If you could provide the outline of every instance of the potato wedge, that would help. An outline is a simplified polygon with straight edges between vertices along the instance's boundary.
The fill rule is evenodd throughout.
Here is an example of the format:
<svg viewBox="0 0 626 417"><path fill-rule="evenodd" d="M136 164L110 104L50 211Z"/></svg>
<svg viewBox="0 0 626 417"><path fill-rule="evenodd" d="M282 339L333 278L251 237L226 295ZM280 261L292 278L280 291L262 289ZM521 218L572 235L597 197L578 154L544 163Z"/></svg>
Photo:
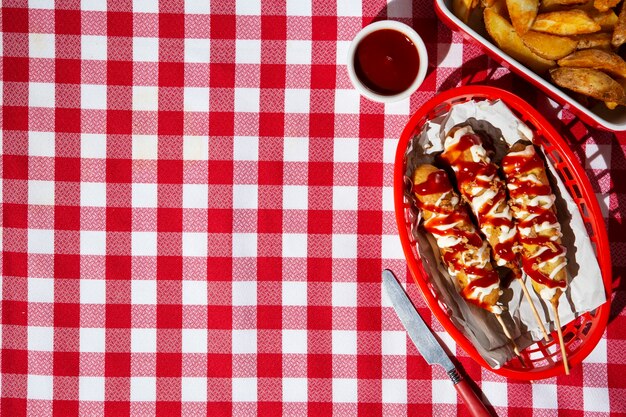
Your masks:
<svg viewBox="0 0 626 417"><path fill-rule="evenodd" d="M586 1L572 8L583 10L589 14L590 11L598 11L594 6L593 4L594 0L586 0Z"/></svg>
<svg viewBox="0 0 626 417"><path fill-rule="evenodd" d="M626 78L626 62L618 55L612 52L596 49L585 49L573 53L557 61L560 67L568 67L591 68L603 71L619 77Z"/></svg>
<svg viewBox="0 0 626 417"><path fill-rule="evenodd" d="M618 17L618 21L614 29L611 42L614 48L619 48L622 44L626 42L626 7L622 4L622 8Z"/></svg>
<svg viewBox="0 0 626 417"><path fill-rule="evenodd" d="M550 70L550 74L554 82L561 87L607 102L626 103L626 93L620 84L605 73L594 69L584 68L572 68L562 67Z"/></svg>
<svg viewBox="0 0 626 417"><path fill-rule="evenodd" d="M595 32L597 33L579 35L572 37L578 42L577 47L578 50L593 48L607 50L611 50L611 44L612 34L609 32Z"/></svg>
<svg viewBox="0 0 626 417"><path fill-rule="evenodd" d="M455 15L456 16L466 24L469 20L470 15L473 10L478 4L478 0L452 0L452 10Z"/></svg>
<svg viewBox="0 0 626 417"><path fill-rule="evenodd" d="M593 6L598 10L602 12L607 11L612 8L616 6L621 1L619 0L594 0L593 2Z"/></svg>
<svg viewBox="0 0 626 417"><path fill-rule="evenodd" d="M483 18L483 8L479 6L473 9L470 14L468 20L467 25L474 29L479 33L485 33L484 23Z"/></svg>
<svg viewBox="0 0 626 417"><path fill-rule="evenodd" d="M488 8L499 15L504 17L508 19L509 18L506 0L494 0L490 2L488 6L485 6L485 8Z"/></svg>
<svg viewBox="0 0 626 417"><path fill-rule="evenodd" d="M539 8L540 12L548 12L558 10L562 10L566 8L566 7L583 5L590 0L541 0Z"/></svg>
<svg viewBox="0 0 626 417"><path fill-rule="evenodd" d="M572 38L553 35L541 32L529 31L522 36L522 40L527 47L535 54L545 59L552 60L557 60L570 54L576 50L578 42Z"/></svg>
<svg viewBox="0 0 626 417"><path fill-rule="evenodd" d="M538 11L539 0L506 0L507 7L512 24L516 31L520 36L524 34L529 30L537 15Z"/></svg>
<svg viewBox="0 0 626 417"><path fill-rule="evenodd" d="M596 23L600 25L602 31L613 31L618 21L618 17L613 10L609 10L604 12L600 12L596 10L592 10L586 12Z"/></svg>
<svg viewBox="0 0 626 417"><path fill-rule="evenodd" d="M620 103L608 101L606 101L605 104L608 109L612 110L620 104L625 105L626 105L626 103L622 102ZM622 78L615 78L615 79L625 91L626 94L626 79Z"/></svg>
<svg viewBox="0 0 626 417"><path fill-rule="evenodd" d="M533 53L524 43L511 24L506 19L490 8L484 9L484 20L487 31L492 38L501 49L515 59L523 63L536 72L542 74L556 65L555 61L542 58Z"/></svg>
<svg viewBox="0 0 626 417"><path fill-rule="evenodd" d="M601 30L601 26L597 23L582 10L575 9L571 10L551 12L539 14L536 18L531 28L532 30L565 36L597 32Z"/></svg>

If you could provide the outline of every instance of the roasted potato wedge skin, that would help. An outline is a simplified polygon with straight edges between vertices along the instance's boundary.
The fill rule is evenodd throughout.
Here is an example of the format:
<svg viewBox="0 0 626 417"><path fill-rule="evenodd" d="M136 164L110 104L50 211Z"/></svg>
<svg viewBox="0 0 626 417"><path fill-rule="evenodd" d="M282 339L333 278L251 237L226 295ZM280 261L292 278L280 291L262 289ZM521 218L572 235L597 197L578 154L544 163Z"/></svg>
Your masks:
<svg viewBox="0 0 626 417"><path fill-rule="evenodd" d="M626 63L620 56L613 52L597 49L585 49L573 53L557 61L560 67L566 67L591 68L603 71L622 78L626 78Z"/></svg>
<svg viewBox="0 0 626 417"><path fill-rule="evenodd" d="M475 0L452 0L452 9L454 14L465 23L468 23L471 12L476 7Z"/></svg>
<svg viewBox="0 0 626 417"><path fill-rule="evenodd" d="M560 10L565 10L570 7L579 6L583 6L591 0L540 0L539 11L540 13L549 12Z"/></svg>
<svg viewBox="0 0 626 417"><path fill-rule="evenodd" d="M614 48L619 48L622 44L626 42L626 5L623 4L618 19L617 23L614 29L611 42Z"/></svg>
<svg viewBox="0 0 626 417"><path fill-rule="evenodd" d="M577 9L572 10L558 11L539 14L536 18L531 28L532 30L565 36L597 32L601 30L601 26L592 19L588 14L581 10Z"/></svg>
<svg viewBox="0 0 626 417"><path fill-rule="evenodd" d="M594 9L586 12L596 23L600 25L601 31L613 31L618 21L618 17L613 10L609 10L602 12L600 12Z"/></svg>
<svg viewBox="0 0 626 417"><path fill-rule="evenodd" d="M624 88L619 83L603 72L594 69L586 68L575 68L561 67L550 70L550 74L554 82L561 87L607 102L625 103L625 98Z"/></svg>
<svg viewBox="0 0 626 417"><path fill-rule="evenodd" d="M577 35L573 38L577 41L577 49L581 50L593 48L607 50L611 50L611 44L612 34L608 32L598 32L590 34Z"/></svg>
<svg viewBox="0 0 626 417"><path fill-rule="evenodd" d="M524 43L511 24L503 17L490 8L484 9L484 19L486 28L489 34L500 48L506 53L528 66L536 72L540 74L544 73L549 69L555 66L555 61L542 58L533 53Z"/></svg>
<svg viewBox="0 0 626 417"><path fill-rule="evenodd" d="M525 34L531 27L537 15L538 11L539 0L506 0L507 7L512 24L518 34L521 35Z"/></svg>
<svg viewBox="0 0 626 417"><path fill-rule="evenodd" d="M606 11L616 6L621 1L619 0L594 0L593 3L593 7L602 12Z"/></svg>
<svg viewBox="0 0 626 417"><path fill-rule="evenodd" d="M545 59L552 60L558 60L570 54L576 50L578 43L578 41L568 37L563 37L540 32L530 31L522 36L522 39L525 45L535 54Z"/></svg>
<svg viewBox="0 0 626 417"><path fill-rule="evenodd" d="M506 0L495 0L491 1L490 5L485 7L485 8L489 8L492 12L498 13L497 14L506 18L509 19L508 9L507 7Z"/></svg>

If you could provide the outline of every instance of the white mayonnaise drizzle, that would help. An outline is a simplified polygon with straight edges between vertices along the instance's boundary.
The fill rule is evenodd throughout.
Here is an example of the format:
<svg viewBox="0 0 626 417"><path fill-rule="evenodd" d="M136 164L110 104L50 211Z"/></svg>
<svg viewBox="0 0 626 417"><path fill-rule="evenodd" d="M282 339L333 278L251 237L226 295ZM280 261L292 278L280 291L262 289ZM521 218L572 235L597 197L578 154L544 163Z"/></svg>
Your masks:
<svg viewBox="0 0 626 417"><path fill-rule="evenodd" d="M551 300L556 294L557 289L558 287L551 288L549 287L543 286L540 291L539 294L542 299L547 300Z"/></svg>
<svg viewBox="0 0 626 417"><path fill-rule="evenodd" d="M458 222L454 222L449 224L439 225L436 228L437 230L444 231L452 228L456 226L461 222L459 220Z"/></svg>
<svg viewBox="0 0 626 417"><path fill-rule="evenodd" d="M489 260L488 253L488 246L487 242L483 242L482 246L478 249L474 258L467 262L466 261L467 266L478 266L484 268L487 264Z"/></svg>
<svg viewBox="0 0 626 417"><path fill-rule="evenodd" d="M566 253L564 250L564 252L553 258L547 260L538 264L539 267L543 267L550 263L557 263L557 267L558 266L562 263L564 266L565 264L565 259ZM549 278L553 278L552 274L556 275L553 270Z"/></svg>
<svg viewBox="0 0 626 417"><path fill-rule="evenodd" d="M447 191L447 192L442 193L438 200L436 201L435 206L440 206L441 204L448 195L449 193L450 195L451 191Z"/></svg>
<svg viewBox="0 0 626 417"><path fill-rule="evenodd" d="M467 134L473 134L474 132L470 125L458 128L453 135L454 136L450 136L446 137L444 144L444 148L448 148L455 145L455 144L459 142L461 138Z"/></svg>
<svg viewBox="0 0 626 417"><path fill-rule="evenodd" d="M559 223L554 223L544 222L540 224L534 224L528 227L518 227L518 229L523 236L526 237L530 235L533 229L535 233L539 234L544 231L554 229L557 233L557 238L562 236L561 233L561 228ZM556 240L551 237L550 240Z"/></svg>
<svg viewBox="0 0 626 417"><path fill-rule="evenodd" d="M550 279L553 279L560 270L566 267L566 263L564 260L558 264L553 271L549 274Z"/></svg>
<svg viewBox="0 0 626 417"><path fill-rule="evenodd" d="M490 211L490 215L495 218L503 218L512 219L512 215L510 211L509 205L505 205L503 210L499 213L493 212L493 210Z"/></svg>
<svg viewBox="0 0 626 417"><path fill-rule="evenodd" d="M529 201L525 204L528 206L539 206L548 209L553 205L555 200L555 196L553 195L538 195L533 198L527 200Z"/></svg>
<svg viewBox="0 0 626 417"><path fill-rule="evenodd" d="M462 239L460 237L435 235L436 237L438 246L441 248L453 247L454 246L461 242Z"/></svg>
<svg viewBox="0 0 626 417"><path fill-rule="evenodd" d="M532 145L528 145L530 146L526 146L523 150L514 152L509 152L508 155L516 157L521 156L528 158L531 158L534 154L534 148L532 148Z"/></svg>
<svg viewBox="0 0 626 417"><path fill-rule="evenodd" d="M510 228L506 226L502 226L501 229L501 233L499 237L499 242L502 243L509 240L514 238L516 233L516 229L514 228Z"/></svg>
<svg viewBox="0 0 626 417"><path fill-rule="evenodd" d="M474 210L474 213L479 213L484 205L495 197L497 193L495 190L490 189L486 189L482 194L474 196L471 202L472 209Z"/></svg>
<svg viewBox="0 0 626 417"><path fill-rule="evenodd" d="M539 216L539 214L534 213L528 214L528 212L523 212L527 214L526 219L526 221L530 221Z"/></svg>
<svg viewBox="0 0 626 417"><path fill-rule="evenodd" d="M533 257L534 258L539 256L549 249L547 246L541 246Z"/></svg>
<svg viewBox="0 0 626 417"><path fill-rule="evenodd" d="M483 287L477 286L473 288L472 289L471 294L471 298L476 299L477 299L482 302L483 302L484 298L489 295L492 291L499 289L499 283L495 283L487 287ZM501 294L502 292L500 289L499 293ZM467 276L470 277L470 275Z"/></svg>
<svg viewBox="0 0 626 417"><path fill-rule="evenodd" d="M472 145L469 150L472 156L473 162L477 163L485 160L486 156L486 152L485 148L481 145Z"/></svg>
<svg viewBox="0 0 626 417"><path fill-rule="evenodd" d="M542 183L537 177L535 174L530 174L524 177L524 181L530 182L541 185Z"/></svg>
<svg viewBox="0 0 626 417"><path fill-rule="evenodd" d="M560 234L561 236L561 228L560 223L550 223L546 221L540 224L536 224L534 225L535 227L534 228L537 233L540 233L547 230L553 229L557 231L559 236Z"/></svg>

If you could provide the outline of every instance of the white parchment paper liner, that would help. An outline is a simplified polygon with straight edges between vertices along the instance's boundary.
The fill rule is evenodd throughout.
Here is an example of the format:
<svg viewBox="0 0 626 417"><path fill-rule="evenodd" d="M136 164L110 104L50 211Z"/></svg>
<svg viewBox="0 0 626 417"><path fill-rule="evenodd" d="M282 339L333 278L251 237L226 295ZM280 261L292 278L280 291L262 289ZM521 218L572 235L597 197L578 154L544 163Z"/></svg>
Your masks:
<svg viewBox="0 0 626 417"><path fill-rule="evenodd" d="M569 285L559 302L559 313L563 326L583 313L595 309L606 301L601 273L593 247L578 209L550 160L546 158L553 190L556 196L556 207L563 234L563 242L567 249ZM499 368L514 355L493 314L469 304L463 300L440 260L435 240L417 226L419 213L415 212L416 225L413 234L418 244L418 251L425 269L431 278L435 291L448 308L451 320L473 343L483 358L494 368ZM419 163L432 163L435 154L442 151L446 132L455 125L473 118L479 122L484 119L496 128L509 146L521 139L532 139L532 131L512 113L510 109L500 100L486 101L471 101L453 106L448 114L427 122L423 130L410 141L406 154L408 173ZM514 280L499 300L509 310L503 314L519 346L523 348L542 338L542 334L522 291L518 280ZM524 275L524 279L540 315L546 320L548 330L554 329L551 307L538 297L532 288L529 278Z"/></svg>

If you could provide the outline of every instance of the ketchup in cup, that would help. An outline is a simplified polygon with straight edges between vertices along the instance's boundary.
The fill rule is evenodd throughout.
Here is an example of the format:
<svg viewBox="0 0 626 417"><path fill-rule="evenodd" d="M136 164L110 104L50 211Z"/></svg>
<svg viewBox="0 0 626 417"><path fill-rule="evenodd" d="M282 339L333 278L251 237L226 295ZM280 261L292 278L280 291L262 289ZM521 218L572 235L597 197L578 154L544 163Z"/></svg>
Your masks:
<svg viewBox="0 0 626 417"><path fill-rule="evenodd" d="M404 33L391 29L382 29L371 33L364 37L358 45L354 59L354 64L357 77L370 89L379 94L387 96L398 94L408 89L413 83L417 77L419 65L419 57L415 44Z"/></svg>
<svg viewBox="0 0 626 417"><path fill-rule="evenodd" d="M374 22L362 29L356 36L351 44L347 62L349 77L354 87L360 94L369 99L378 102L389 103L405 99L418 89L425 77L428 63L427 51L423 41L416 31L404 23L388 20Z"/></svg>

